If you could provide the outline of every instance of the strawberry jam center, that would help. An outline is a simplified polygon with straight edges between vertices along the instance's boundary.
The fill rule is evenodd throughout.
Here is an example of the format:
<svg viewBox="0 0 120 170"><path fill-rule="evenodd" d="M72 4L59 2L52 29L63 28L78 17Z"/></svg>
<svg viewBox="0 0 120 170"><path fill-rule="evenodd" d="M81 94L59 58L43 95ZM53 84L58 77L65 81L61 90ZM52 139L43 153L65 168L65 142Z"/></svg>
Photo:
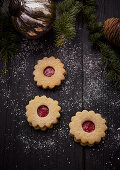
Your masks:
<svg viewBox="0 0 120 170"><path fill-rule="evenodd" d="M37 113L39 117L46 117L47 116L49 112L49 108L47 106L43 105L42 105L38 107L37 112Z"/></svg>
<svg viewBox="0 0 120 170"><path fill-rule="evenodd" d="M84 131L89 133L95 130L95 124L91 121L85 121L82 125L82 127Z"/></svg>
<svg viewBox="0 0 120 170"><path fill-rule="evenodd" d="M45 76L50 77L53 75L54 75L55 71L54 68L49 66L50 67L47 67L45 68L43 73L44 73Z"/></svg>

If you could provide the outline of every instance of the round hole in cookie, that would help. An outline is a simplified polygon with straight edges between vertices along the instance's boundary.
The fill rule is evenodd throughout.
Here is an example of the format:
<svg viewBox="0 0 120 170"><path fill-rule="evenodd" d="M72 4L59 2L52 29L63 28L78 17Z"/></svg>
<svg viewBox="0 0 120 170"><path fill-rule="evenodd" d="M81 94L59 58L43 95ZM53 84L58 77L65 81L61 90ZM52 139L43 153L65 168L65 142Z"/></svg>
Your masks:
<svg viewBox="0 0 120 170"><path fill-rule="evenodd" d="M95 124L91 121L88 120L88 121L83 122L82 127L84 131L90 133L95 130Z"/></svg>
<svg viewBox="0 0 120 170"><path fill-rule="evenodd" d="M48 77L51 77L53 74L54 76L55 70L53 67L49 66L45 68L43 72L44 75Z"/></svg>
<svg viewBox="0 0 120 170"><path fill-rule="evenodd" d="M46 117L49 113L49 108L47 106L43 105L42 105L38 107L37 112L38 116L41 117Z"/></svg>

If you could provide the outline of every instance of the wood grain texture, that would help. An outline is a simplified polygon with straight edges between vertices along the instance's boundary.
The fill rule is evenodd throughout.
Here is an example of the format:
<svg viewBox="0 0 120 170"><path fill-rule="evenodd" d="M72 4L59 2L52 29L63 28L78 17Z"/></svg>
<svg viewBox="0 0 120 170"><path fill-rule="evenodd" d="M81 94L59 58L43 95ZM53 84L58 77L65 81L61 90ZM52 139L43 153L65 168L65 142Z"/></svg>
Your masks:
<svg viewBox="0 0 120 170"><path fill-rule="evenodd" d="M120 115L119 111L120 105L120 92L115 89L106 77L107 71L102 66L100 53L95 53L88 39L88 33L86 30L86 26L81 15L77 17L76 27L77 31L76 38L72 41L59 48L55 47L55 32L52 30L42 38L39 40L29 40L19 37L19 49L13 60L9 63L9 72L6 77L0 73L0 113L1 117L0 122L0 170L48 170L118 170L120 166L120 121L119 117ZM84 109L93 110L102 114L102 115L107 121L108 129L105 141L91 148L87 147L83 147L73 141L73 139L69 134L69 130L68 126L70 119L77 111L80 111ZM54 126L54 128L45 132L36 131L27 124L25 113L25 107L31 99L32 99L37 95L41 96L45 95L59 101L59 103L62 108L61 113L61 117L58 124ZM65 65L67 73L65 81L60 86L52 90L43 90L42 88L38 88L33 80L33 76L32 74L34 66L37 62L38 59L41 59L46 56L48 57L52 55L59 58ZM98 20L103 22L106 18L115 16L118 17L120 16L119 8L120 4L119 0L97 0L98 8L97 6ZM115 49L119 58L120 50L115 48Z"/></svg>
<svg viewBox="0 0 120 170"><path fill-rule="evenodd" d="M84 28L84 48L83 52L84 58L83 56L84 80L84 94L83 98L84 108L89 110L93 110L98 113L99 113L106 119L108 127L108 129L107 134L104 142L103 140L100 144L93 147L92 148L86 147L85 151L86 155L85 163L86 167L86 170L92 170L90 169L99 170L118 170L120 166L119 154L120 152L120 136L119 138L120 133L119 129L120 125L119 115L120 115L119 111L120 107L119 103L120 99L120 92L116 90L108 80L106 77L107 75L107 71L102 66L101 59L101 55L93 50L88 40L88 33ZM99 0L101 1L97 1L97 6L98 20L102 22L103 22L109 17L115 16L120 17L120 14L118 6L120 5L118 0L112 1L113 0L109 1ZM119 57L120 52L117 48L114 48L114 49Z"/></svg>

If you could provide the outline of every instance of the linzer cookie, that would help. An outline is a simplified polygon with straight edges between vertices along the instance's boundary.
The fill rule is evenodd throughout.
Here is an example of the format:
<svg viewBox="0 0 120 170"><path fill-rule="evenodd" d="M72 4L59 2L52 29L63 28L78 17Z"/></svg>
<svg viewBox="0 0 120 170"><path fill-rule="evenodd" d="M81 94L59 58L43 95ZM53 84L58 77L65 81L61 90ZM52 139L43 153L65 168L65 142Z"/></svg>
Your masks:
<svg viewBox="0 0 120 170"><path fill-rule="evenodd" d="M76 142L80 142L81 145L86 146L86 145L91 146L95 144L93 143L99 143L101 140L101 138L105 137L105 131L107 130L106 121L106 120L102 118L100 114L93 112L95 111L89 111L89 112L86 110L81 111L83 112L77 112L76 115L71 118L71 122L69 123L70 131L71 136L74 137L74 141Z"/></svg>
<svg viewBox="0 0 120 170"><path fill-rule="evenodd" d="M56 59L52 56L49 58L45 57L41 60L38 60L38 63L39 64L35 65L34 69L35 69L33 73L34 77L34 80L37 84L37 86L40 86L45 89L48 88L52 89L53 88L56 86L58 86L62 83L60 82L65 79L65 76L63 76L67 73L66 72L64 68L64 64L59 60L61 59Z"/></svg>
<svg viewBox="0 0 120 170"><path fill-rule="evenodd" d="M48 128L52 128L54 123L55 125L58 121L59 116L60 118L60 113L58 112L62 109L61 108L58 104L58 101L51 99L53 98L48 98L45 96L41 96L43 97L36 96L33 100L32 99L26 107L26 112L27 120L31 126L32 126L36 129L46 130Z"/></svg>

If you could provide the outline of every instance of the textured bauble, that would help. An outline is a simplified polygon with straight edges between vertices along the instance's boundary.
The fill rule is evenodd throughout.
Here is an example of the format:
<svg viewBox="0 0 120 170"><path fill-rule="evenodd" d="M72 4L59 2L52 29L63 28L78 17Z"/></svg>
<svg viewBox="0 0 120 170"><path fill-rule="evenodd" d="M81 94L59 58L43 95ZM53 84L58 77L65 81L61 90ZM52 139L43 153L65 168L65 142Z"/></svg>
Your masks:
<svg viewBox="0 0 120 170"><path fill-rule="evenodd" d="M12 17L13 24L18 31L24 35L29 38L38 38L42 36L47 32L50 30L53 25L56 16L56 12L55 5L51 0L12 0L10 1L9 10Z"/></svg>
<svg viewBox="0 0 120 170"><path fill-rule="evenodd" d="M104 23L104 33L107 40L108 40L113 44L120 47L120 18L111 18L107 19Z"/></svg>

